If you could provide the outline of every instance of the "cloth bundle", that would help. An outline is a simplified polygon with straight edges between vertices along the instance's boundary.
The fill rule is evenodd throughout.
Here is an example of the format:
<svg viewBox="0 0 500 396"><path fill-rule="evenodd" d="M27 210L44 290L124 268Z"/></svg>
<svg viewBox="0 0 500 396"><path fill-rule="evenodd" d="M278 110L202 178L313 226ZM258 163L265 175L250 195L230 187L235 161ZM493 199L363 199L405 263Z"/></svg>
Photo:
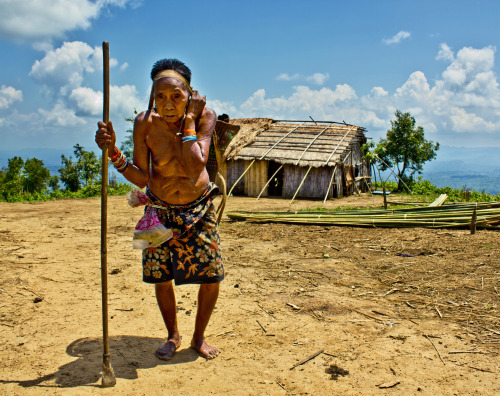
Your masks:
<svg viewBox="0 0 500 396"><path fill-rule="evenodd" d="M132 190L127 195L128 204L132 207L146 206L143 217L140 219L135 228L132 245L134 249L144 249L159 246L173 237L173 231L165 227L160 221L158 217L157 208L146 194L139 190Z"/></svg>

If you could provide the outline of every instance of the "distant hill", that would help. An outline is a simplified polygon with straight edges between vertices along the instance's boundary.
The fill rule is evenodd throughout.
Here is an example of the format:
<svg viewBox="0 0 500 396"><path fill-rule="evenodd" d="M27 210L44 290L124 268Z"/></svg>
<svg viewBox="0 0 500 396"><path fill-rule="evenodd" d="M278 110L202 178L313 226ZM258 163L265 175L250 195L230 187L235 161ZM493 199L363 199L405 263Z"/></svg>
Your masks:
<svg viewBox="0 0 500 396"><path fill-rule="evenodd" d="M500 194L500 154L500 147L478 148L472 148L441 146L437 153L437 158L424 166L423 177L439 187L449 186L455 188L466 188L478 191L484 191L490 194Z"/></svg>

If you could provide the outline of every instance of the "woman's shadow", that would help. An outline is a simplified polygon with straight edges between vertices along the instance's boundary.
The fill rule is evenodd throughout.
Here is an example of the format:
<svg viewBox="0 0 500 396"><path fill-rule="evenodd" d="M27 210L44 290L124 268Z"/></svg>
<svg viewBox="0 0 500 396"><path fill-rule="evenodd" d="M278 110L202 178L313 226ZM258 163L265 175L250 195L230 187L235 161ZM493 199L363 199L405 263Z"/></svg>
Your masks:
<svg viewBox="0 0 500 396"><path fill-rule="evenodd" d="M102 338L83 338L72 342L65 351L71 356L77 357L78 359L61 366L57 372L34 379L15 381L0 381L0 383L10 383L15 382L24 387L59 387L68 388L82 386L94 386L101 376L103 349ZM190 362L196 360L199 356L195 350L188 348L177 351L173 358L167 361L160 360L153 353L165 339L133 336L118 336L109 338L109 346L111 357L111 363L116 378L133 379L138 379L137 369L151 368L161 365L170 365ZM56 385L42 383L54 380Z"/></svg>

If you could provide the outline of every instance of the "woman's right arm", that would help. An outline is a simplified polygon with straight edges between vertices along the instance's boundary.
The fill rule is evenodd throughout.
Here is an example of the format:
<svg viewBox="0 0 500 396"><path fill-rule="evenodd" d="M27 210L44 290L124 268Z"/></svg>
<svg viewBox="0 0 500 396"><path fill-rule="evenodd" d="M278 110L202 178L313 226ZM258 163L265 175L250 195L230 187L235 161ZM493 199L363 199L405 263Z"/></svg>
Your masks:
<svg viewBox="0 0 500 396"><path fill-rule="evenodd" d="M141 188L143 188L148 184L150 175L149 172L149 150L146 144L147 124L147 115L143 112L137 116L134 125L133 135L134 143L133 162L129 162L125 169L121 172L127 180ZM119 151L116 145L116 135L111 122L105 123L101 121L97 123L99 128L96 134L96 142L102 150L106 144L109 147L108 154L112 159Z"/></svg>

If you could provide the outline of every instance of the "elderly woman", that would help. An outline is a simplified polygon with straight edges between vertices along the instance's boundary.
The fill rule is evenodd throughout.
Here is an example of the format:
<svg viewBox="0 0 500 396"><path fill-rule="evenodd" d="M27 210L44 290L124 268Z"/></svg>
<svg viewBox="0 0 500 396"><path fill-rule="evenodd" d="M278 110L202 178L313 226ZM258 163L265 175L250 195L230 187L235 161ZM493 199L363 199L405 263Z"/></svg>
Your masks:
<svg viewBox="0 0 500 396"><path fill-rule="evenodd" d="M212 199L218 192L217 187L211 183L205 167L207 162L212 134L216 121L215 112L205 106L206 99L190 87L191 71L185 64L175 59L164 59L155 63L151 72L153 83L151 96L150 109L139 114L135 120L133 134L134 146L133 163L128 161L116 146L116 138L112 123L99 122L95 141L101 149L108 144L110 161L127 180L141 188L147 187L146 192L162 224L173 232L173 237L159 246L144 249L142 262L144 282L155 284L156 298L168 332L168 340L156 350L156 357L166 360L171 358L181 343L176 314L176 303L173 284L200 284L197 315L191 346L202 356L210 360L218 355L218 349L206 343L204 333L218 297L219 283L224 277L215 210Z"/></svg>

